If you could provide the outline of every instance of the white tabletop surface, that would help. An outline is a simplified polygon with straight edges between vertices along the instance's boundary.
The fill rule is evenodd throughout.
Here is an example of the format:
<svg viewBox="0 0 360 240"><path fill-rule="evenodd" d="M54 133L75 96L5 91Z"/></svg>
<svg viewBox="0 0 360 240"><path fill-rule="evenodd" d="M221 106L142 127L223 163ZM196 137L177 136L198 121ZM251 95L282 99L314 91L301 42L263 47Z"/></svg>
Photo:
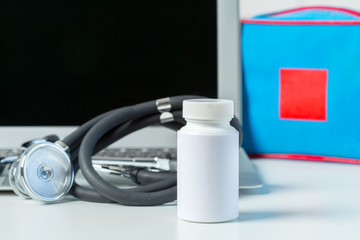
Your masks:
<svg viewBox="0 0 360 240"><path fill-rule="evenodd" d="M155 207L128 207L115 204L101 204L70 200L57 204L44 204L31 200L24 200L11 193L0 193L0 226L1 232L0 239L102 239L232 239L249 239L253 240L280 239L360 239L360 165L354 165L284 160L256 159L254 163L266 184L262 189L240 190L239 209L239 218L231 222L212 224L202 224L186 222L177 218L177 212L176 203Z"/></svg>

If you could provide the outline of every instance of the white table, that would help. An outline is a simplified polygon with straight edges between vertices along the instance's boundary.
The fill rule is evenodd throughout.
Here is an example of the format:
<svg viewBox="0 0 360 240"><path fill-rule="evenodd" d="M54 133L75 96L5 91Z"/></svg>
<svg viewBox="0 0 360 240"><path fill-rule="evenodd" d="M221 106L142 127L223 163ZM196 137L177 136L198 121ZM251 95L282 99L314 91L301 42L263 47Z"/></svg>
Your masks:
<svg viewBox="0 0 360 240"><path fill-rule="evenodd" d="M240 190L239 210L240 218L230 222L217 224L201 224L186 222L177 218L176 203L155 207L128 207L115 204L101 204L70 200L57 204L43 204L30 200L24 200L11 193L0 193L0 219L1 239L88 239L188 239L249 239L253 240L280 239L347 239L360 239L360 165L353 165L282 160L257 159L253 161L266 184L262 189Z"/></svg>

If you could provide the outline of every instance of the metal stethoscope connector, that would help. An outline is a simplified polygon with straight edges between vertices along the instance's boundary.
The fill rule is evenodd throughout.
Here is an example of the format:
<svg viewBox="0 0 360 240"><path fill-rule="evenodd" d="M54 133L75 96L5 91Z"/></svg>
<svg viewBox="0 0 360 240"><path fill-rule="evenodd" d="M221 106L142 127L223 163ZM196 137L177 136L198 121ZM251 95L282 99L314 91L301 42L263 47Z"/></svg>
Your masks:
<svg viewBox="0 0 360 240"><path fill-rule="evenodd" d="M25 149L23 153L12 163L9 173L10 184L14 192L18 195L25 198L30 198L46 202L55 202L60 200L69 192L74 180L74 170L68 154L66 145L59 141L55 143L44 141L32 145Z"/></svg>

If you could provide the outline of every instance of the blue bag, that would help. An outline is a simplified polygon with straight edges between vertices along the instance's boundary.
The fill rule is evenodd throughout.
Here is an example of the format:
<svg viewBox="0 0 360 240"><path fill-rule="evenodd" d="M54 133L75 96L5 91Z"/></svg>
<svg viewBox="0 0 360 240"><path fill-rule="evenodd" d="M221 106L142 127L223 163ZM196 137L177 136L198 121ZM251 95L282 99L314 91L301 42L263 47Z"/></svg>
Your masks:
<svg viewBox="0 0 360 240"><path fill-rule="evenodd" d="M243 89L243 123L244 137L243 148L252 156L343 162L360 164L360 13L352 10L329 7L305 7L263 15L242 21L242 39Z"/></svg>

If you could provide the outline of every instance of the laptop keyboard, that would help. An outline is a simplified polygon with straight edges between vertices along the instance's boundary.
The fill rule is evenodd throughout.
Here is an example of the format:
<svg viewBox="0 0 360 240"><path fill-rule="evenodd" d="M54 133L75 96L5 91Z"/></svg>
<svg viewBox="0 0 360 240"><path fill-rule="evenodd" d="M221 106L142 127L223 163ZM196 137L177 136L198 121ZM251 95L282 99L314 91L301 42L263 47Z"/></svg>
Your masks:
<svg viewBox="0 0 360 240"><path fill-rule="evenodd" d="M0 148L0 160L5 157L18 155L21 154L22 150L18 148Z"/></svg>
<svg viewBox="0 0 360 240"><path fill-rule="evenodd" d="M151 161L157 158L165 159L170 160L176 160L176 148L108 148L101 151L94 156L94 158L114 159L118 161L129 161L133 162L140 161ZM0 190L10 190L10 186L8 178L8 172L11 164L0 164ZM22 150L18 148L0 148L0 160L6 157L20 155Z"/></svg>
<svg viewBox="0 0 360 240"><path fill-rule="evenodd" d="M100 157L104 156L105 157L123 158L126 159L147 158L152 159L156 157L161 158L163 158L171 160L176 160L176 149L174 148L119 148L117 149L113 148L108 148L110 149L105 149L95 155L95 156Z"/></svg>
<svg viewBox="0 0 360 240"><path fill-rule="evenodd" d="M171 160L176 160L176 148L109 148L103 150L95 155L96 156L114 157L119 158L155 158L153 157L165 158ZM0 147L0 159L5 158L3 157L13 156L21 154L21 149L17 148L12 148L14 149L9 148L1 149Z"/></svg>

